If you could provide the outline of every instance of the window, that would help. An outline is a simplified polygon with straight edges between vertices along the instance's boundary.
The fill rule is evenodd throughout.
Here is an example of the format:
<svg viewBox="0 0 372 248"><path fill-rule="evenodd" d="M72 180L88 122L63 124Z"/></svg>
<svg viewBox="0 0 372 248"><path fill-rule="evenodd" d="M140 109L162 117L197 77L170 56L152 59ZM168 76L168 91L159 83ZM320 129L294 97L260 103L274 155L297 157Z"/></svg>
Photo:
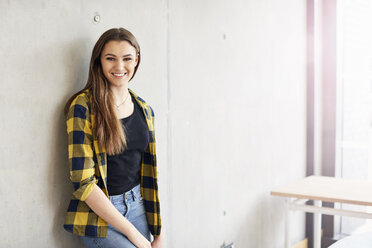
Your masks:
<svg viewBox="0 0 372 248"><path fill-rule="evenodd" d="M337 88L336 121L337 125L336 132L336 175L344 178L372 180L372 31L372 1L368 0L338 0L337 5L337 47ZM348 234L366 228L370 228L371 224L365 220L347 217L340 217L340 223L336 227L340 233ZM357 208L343 203L342 208L355 210L359 210L363 207Z"/></svg>

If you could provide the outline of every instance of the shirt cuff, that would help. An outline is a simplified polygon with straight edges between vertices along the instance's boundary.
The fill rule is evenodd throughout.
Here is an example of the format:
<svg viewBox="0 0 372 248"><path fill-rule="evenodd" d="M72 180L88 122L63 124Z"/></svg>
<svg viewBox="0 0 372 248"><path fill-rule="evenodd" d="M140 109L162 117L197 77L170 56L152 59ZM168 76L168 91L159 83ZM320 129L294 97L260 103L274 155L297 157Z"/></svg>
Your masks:
<svg viewBox="0 0 372 248"><path fill-rule="evenodd" d="M95 183L96 185L96 181L94 177L93 179L79 187L79 188L72 193L75 198L80 200L81 201L85 201L93 190L94 186Z"/></svg>

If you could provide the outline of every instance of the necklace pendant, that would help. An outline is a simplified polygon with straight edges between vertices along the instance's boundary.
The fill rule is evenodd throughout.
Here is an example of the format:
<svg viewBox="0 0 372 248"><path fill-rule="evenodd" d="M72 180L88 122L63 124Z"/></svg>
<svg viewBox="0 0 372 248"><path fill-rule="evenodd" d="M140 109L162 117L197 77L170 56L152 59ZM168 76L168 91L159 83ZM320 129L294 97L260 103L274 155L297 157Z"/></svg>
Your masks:
<svg viewBox="0 0 372 248"><path fill-rule="evenodd" d="M129 91L126 97L123 102L118 105L114 104L115 105L117 110L119 109L119 107L125 103L129 96Z"/></svg>

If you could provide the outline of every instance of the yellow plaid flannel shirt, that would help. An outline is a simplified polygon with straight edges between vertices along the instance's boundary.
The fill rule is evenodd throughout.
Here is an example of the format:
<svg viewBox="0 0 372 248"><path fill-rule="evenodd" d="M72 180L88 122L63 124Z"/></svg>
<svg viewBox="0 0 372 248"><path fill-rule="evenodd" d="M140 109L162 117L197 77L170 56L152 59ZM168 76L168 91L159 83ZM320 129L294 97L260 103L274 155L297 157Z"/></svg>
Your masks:
<svg viewBox="0 0 372 248"><path fill-rule="evenodd" d="M90 92L87 90L77 96L73 101L69 109L67 117L68 150L70 173L70 179L74 187L71 200L66 213L64 228L68 231L80 236L107 237L107 223L93 212L84 201L92 191L94 184L97 184L108 197L107 182L107 155L104 148L99 143L96 137L93 137L92 128L94 120L94 116L91 111L91 101ZM154 113L151 107L142 99L136 95L133 91L129 90L143 111L148 126L150 137L150 142L142 157L140 174L141 193L143 198L149 228L153 236L160 236L161 226L160 210L158 194L157 175L156 150L154 128Z"/></svg>

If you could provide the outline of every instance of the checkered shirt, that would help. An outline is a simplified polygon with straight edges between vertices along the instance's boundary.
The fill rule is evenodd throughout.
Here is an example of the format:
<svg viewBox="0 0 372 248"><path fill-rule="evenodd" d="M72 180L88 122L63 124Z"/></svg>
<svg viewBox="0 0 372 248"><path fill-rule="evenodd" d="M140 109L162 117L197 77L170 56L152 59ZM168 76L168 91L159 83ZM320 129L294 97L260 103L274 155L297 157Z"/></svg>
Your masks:
<svg viewBox="0 0 372 248"><path fill-rule="evenodd" d="M77 96L73 101L69 109L67 117L68 151L70 175L70 179L73 185L73 191L71 200L68 207L65 219L64 228L68 231L80 236L107 237L107 223L93 212L84 201L92 191L96 183L108 197L107 182L107 155L104 147L100 145L96 137L93 137L92 127L94 120L94 116L91 110L91 101L90 92L87 90ZM143 198L149 229L154 237L160 235L161 227L160 208L159 204L157 178L156 147L154 129L154 113L151 107L142 99L130 90L129 91L143 111L148 126L150 139L149 144L142 157L140 174L141 193Z"/></svg>

